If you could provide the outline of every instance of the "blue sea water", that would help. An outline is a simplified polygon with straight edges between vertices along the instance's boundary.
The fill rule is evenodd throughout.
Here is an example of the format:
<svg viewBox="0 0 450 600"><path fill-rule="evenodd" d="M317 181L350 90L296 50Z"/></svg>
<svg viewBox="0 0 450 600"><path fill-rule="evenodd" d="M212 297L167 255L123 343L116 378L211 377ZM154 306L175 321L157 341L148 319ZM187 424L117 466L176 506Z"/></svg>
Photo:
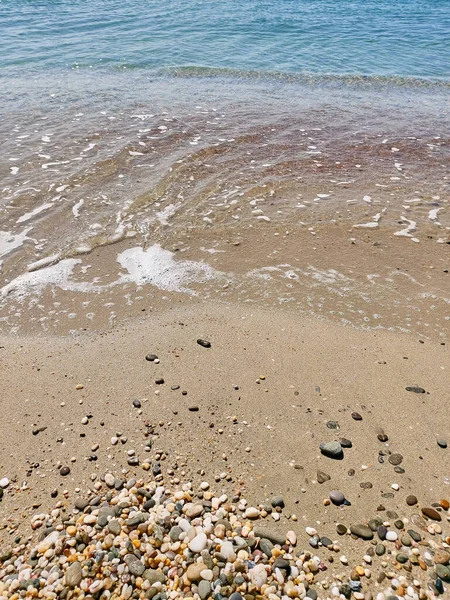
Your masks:
<svg viewBox="0 0 450 600"><path fill-rule="evenodd" d="M450 0L1 0L0 5L0 73L41 72L46 70L82 68L141 69L225 69L269 73L301 73L450 79Z"/></svg>

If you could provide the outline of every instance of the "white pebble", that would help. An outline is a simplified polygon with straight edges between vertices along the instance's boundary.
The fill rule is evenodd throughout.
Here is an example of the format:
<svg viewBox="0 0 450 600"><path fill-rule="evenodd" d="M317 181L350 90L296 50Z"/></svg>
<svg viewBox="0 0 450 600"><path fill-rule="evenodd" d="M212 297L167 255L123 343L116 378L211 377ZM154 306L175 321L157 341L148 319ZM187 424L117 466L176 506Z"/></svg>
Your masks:
<svg viewBox="0 0 450 600"><path fill-rule="evenodd" d="M3 477L5 478L0 479L0 488L4 489L4 488L8 487L9 483L9 479L7 477Z"/></svg>
<svg viewBox="0 0 450 600"><path fill-rule="evenodd" d="M306 527L305 529L306 533L310 536L315 536L317 534L317 530L315 528L311 527Z"/></svg>
<svg viewBox="0 0 450 600"><path fill-rule="evenodd" d="M396 541L398 538L398 534L394 531L388 531L386 535L386 539L389 541Z"/></svg>
<svg viewBox="0 0 450 600"><path fill-rule="evenodd" d="M400 490L399 489L399 485L395 483L394 482L391 486L392 489L396 491Z"/></svg>
<svg viewBox="0 0 450 600"><path fill-rule="evenodd" d="M194 552L198 553L202 552L205 548L207 544L207 538L206 534L202 533L200 533L196 536L195 536L189 544L189 548Z"/></svg>

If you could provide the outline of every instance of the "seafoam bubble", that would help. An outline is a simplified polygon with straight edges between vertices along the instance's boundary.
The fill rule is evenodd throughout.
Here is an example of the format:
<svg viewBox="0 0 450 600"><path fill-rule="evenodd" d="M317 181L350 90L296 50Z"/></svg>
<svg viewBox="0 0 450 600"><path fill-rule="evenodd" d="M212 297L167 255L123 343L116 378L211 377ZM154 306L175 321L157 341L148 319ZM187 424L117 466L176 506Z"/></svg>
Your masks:
<svg viewBox="0 0 450 600"><path fill-rule="evenodd" d="M101 292L128 283L139 285L149 284L166 291L187 293L193 295L197 293L188 286L194 283L202 283L213 280L229 280L224 273L217 271L205 262L175 260L175 254L156 244L146 249L139 247L131 248L120 253L117 258L118 262L127 273L120 274L116 280L105 285L100 285L94 281L77 281L72 278L75 266L82 263L81 259L64 259L54 264L58 259L57 255L47 257L28 265L28 272L22 274L0 289L0 298L4 299L8 297L21 298L30 295L40 295L47 286L58 287L66 291L85 292Z"/></svg>
<svg viewBox="0 0 450 600"><path fill-rule="evenodd" d="M202 282L224 277L224 274L220 273L204 262L174 260L174 253L162 248L158 243L146 249L139 247L131 248L120 253L117 258L119 264L129 272L122 275L113 285L131 282L138 284L151 284L163 290L177 292L181 292L193 294L192 290L188 287L190 283Z"/></svg>

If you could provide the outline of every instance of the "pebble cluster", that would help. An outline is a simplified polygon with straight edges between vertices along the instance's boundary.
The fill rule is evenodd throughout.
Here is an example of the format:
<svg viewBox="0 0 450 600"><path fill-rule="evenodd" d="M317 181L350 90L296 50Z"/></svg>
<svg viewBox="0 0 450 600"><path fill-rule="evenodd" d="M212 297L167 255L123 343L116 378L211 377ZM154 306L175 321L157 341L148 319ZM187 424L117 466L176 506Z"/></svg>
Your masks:
<svg viewBox="0 0 450 600"><path fill-rule="evenodd" d="M320 535L315 527L306 527L301 534L304 538L297 547L297 533L291 530L282 535L263 520L267 516L278 522L285 504L281 495L260 506L251 506L240 496L214 495L206 481L195 491L191 482L170 490L160 483L131 479L117 489L113 474L103 476L105 491L78 498L72 510L67 510L63 501L58 501L51 513L34 515L30 523L35 534L0 556L0 600L26 598L134 599L175 600L182 597L191 600L286 600L290 598L319 598L367 600L419 600L432 599L447 591L445 583L450 582L450 537L446 537L441 524L448 524L449 503L445 500L403 519L397 517L392 524L377 517L366 523L336 526L338 541ZM356 547L362 559L352 566L341 546L348 549ZM332 501L341 501L340 491L336 490L330 494ZM409 495L405 503L415 507L418 499ZM320 549L321 557L317 556L314 549Z"/></svg>

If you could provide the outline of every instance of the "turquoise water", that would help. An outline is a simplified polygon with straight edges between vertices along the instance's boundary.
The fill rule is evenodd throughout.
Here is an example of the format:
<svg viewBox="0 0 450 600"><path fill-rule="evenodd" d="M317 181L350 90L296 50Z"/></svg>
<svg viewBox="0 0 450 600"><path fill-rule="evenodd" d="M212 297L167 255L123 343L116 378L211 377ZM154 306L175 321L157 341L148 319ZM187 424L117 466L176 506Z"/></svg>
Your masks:
<svg viewBox="0 0 450 600"><path fill-rule="evenodd" d="M202 67L260 72L306 73L450 79L450 0L100 0L3 0L0 4L0 71L3 75L59 69L87 68L140 69L155 70L169 68Z"/></svg>

